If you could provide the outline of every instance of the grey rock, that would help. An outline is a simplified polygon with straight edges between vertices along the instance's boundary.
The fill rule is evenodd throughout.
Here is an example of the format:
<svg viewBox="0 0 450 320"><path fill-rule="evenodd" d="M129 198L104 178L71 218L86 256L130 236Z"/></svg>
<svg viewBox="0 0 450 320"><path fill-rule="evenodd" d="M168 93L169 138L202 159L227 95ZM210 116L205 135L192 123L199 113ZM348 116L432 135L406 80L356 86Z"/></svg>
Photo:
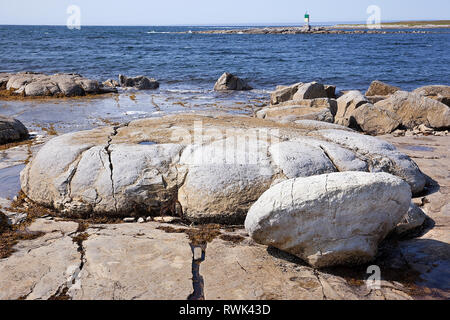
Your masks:
<svg viewBox="0 0 450 320"><path fill-rule="evenodd" d="M303 85L303 83L297 83L288 87L284 86L278 86L275 91L271 93L271 103L272 105L276 105L280 103L288 101L293 99L294 95L298 90L299 87Z"/></svg>
<svg viewBox="0 0 450 320"><path fill-rule="evenodd" d="M387 96L393 94L398 91L401 90L399 87L392 86L377 80L376 80L371 83L371 84L365 95L368 97L371 96Z"/></svg>
<svg viewBox="0 0 450 320"><path fill-rule="evenodd" d="M450 107L450 86L444 85L431 85L429 86L424 86L416 89L412 92L426 97L436 100L445 104Z"/></svg>
<svg viewBox="0 0 450 320"><path fill-rule="evenodd" d="M395 229L396 234L404 234L421 226L422 226L426 219L426 216L424 212L417 205L412 202L411 202L410 206L407 212L403 217L402 219L398 224Z"/></svg>
<svg viewBox="0 0 450 320"><path fill-rule="evenodd" d="M60 74L48 75L28 72L24 73L10 74L7 76L0 77L1 80L0 87L9 90L14 90L15 94L20 94L26 96L45 96L64 97L83 96L87 94L98 94L105 93L105 91L97 81L85 78L77 74ZM107 92L111 92L111 90L107 90ZM7 81L5 86L6 79Z"/></svg>
<svg viewBox="0 0 450 320"><path fill-rule="evenodd" d="M71 237L65 235L77 231L78 223L70 222L60 222L50 221L43 219L39 219L29 227L29 232L44 232L45 234L38 238L33 240L22 241L14 247L15 251L10 257L0 260L0 299L9 299L46 300L62 292L63 288L71 286L72 282L75 278L79 269L81 262L81 254L78 250L77 245Z"/></svg>
<svg viewBox="0 0 450 320"><path fill-rule="evenodd" d="M128 77L123 75L119 75L119 82L120 86L125 87L131 87L140 90L153 90L159 88L159 82L153 78L149 78L145 76Z"/></svg>
<svg viewBox="0 0 450 320"><path fill-rule="evenodd" d="M410 183L415 192L420 192L425 184L425 178L412 160L389 144L375 138L362 135L338 125L314 121L299 121L295 123L285 124L253 118L227 115L216 117L183 114L159 118L152 118L133 121L126 126L115 128L108 127L62 135L47 142L31 160L21 174L22 191L34 202L56 209L64 216L83 217L90 214L127 217L135 216L136 212L150 216L173 215L200 222L242 223L249 208L270 186L289 177L296 177L327 172L352 170L393 173ZM201 142L192 136L192 123L202 123ZM155 144L140 144L150 141Z"/></svg>
<svg viewBox="0 0 450 320"><path fill-rule="evenodd" d="M240 78L230 73L226 72L225 72L217 81L214 86L214 90L217 91L222 91L235 90L237 91L252 90L253 88L247 84L247 82Z"/></svg>
<svg viewBox="0 0 450 320"><path fill-rule="evenodd" d="M350 123L356 123L360 129L365 132L372 135L377 135L386 134L390 133L399 127L401 123L398 119L397 115L392 112L388 110L385 110L377 106L367 103L354 110L350 118Z"/></svg>
<svg viewBox="0 0 450 320"><path fill-rule="evenodd" d="M350 91L346 93L342 96L337 99L337 108L335 116L335 123L341 125L350 126L351 117L354 111L361 106L370 102L358 91L354 90L355 91Z"/></svg>
<svg viewBox="0 0 450 320"><path fill-rule="evenodd" d="M314 175L319 175L325 173L335 172L336 168L320 147L316 147L301 141L289 141L287 142L283 142L276 144L270 146L269 151L275 164L280 168L285 176L289 179L300 177L306 177Z"/></svg>
<svg viewBox="0 0 450 320"><path fill-rule="evenodd" d="M102 225L102 229L87 229L88 239L83 242L83 246L85 254L85 263L75 282L68 291L68 295L74 300L91 300L95 299L110 300L146 300L175 299L180 300L185 299L193 292L192 281L192 255L187 237L181 233L169 233L156 229L157 225L148 222L147 224L134 224Z"/></svg>
<svg viewBox="0 0 450 320"><path fill-rule="evenodd" d="M346 173L334 173L306 178L300 178L284 181L272 187L262 195L249 211L245 223L246 230L256 242L281 249L302 258L312 266L318 268L338 265L367 263L375 257L378 245L398 223L408 209L411 199L410 187L403 180L385 173L344 172Z"/></svg>
<svg viewBox="0 0 450 320"><path fill-rule="evenodd" d="M310 83L306 83L300 86L297 91L293 96L293 100L313 99L320 98L327 98L328 96L327 91L326 93L325 88L323 85L316 82L312 82Z"/></svg>
<svg viewBox="0 0 450 320"><path fill-rule="evenodd" d="M376 107L390 112L396 115L396 117L405 128L411 129L422 124L434 129L444 129L450 127L450 108L446 105L438 101L426 97L416 93L411 93L403 91L398 91L388 98L375 104Z"/></svg>
<svg viewBox="0 0 450 320"><path fill-rule="evenodd" d="M318 130L314 134L326 139L343 147L351 150L364 159L368 163L370 172L387 172L400 177L410 184L412 192L416 194L420 193L423 189L427 181L426 177L421 171L415 162L411 160L408 156L400 152L391 144L382 140L369 136L359 134L354 132L339 130Z"/></svg>
<svg viewBox="0 0 450 320"><path fill-rule="evenodd" d="M23 140L28 137L28 131L26 128L19 120L7 117L5 117L0 115L0 145L12 142Z"/></svg>

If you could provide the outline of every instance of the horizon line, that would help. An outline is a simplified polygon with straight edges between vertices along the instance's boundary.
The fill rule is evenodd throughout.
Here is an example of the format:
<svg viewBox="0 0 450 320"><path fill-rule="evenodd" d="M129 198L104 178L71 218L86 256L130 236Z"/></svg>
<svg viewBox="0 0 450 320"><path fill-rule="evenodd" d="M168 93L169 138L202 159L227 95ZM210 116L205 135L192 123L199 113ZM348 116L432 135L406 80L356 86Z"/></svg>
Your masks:
<svg viewBox="0 0 450 320"><path fill-rule="evenodd" d="M81 27L149 27L194 27L227 26L269 26L274 25L278 26L289 25L304 25L304 22L248 22L246 23L235 23L215 24L211 23L201 24L138 24L135 25L131 24L120 24L116 25L112 24L107 24L103 25L101 24L82 24ZM360 20L358 21L323 21L311 22L311 24L354 24L358 24L365 23L365 21ZM6 24L0 23L0 26L44 26L61 27L65 27L67 24ZM413 21L439 21L443 20L443 19L403 20L397 20L385 20L380 23L388 23L397 22L399 23Z"/></svg>

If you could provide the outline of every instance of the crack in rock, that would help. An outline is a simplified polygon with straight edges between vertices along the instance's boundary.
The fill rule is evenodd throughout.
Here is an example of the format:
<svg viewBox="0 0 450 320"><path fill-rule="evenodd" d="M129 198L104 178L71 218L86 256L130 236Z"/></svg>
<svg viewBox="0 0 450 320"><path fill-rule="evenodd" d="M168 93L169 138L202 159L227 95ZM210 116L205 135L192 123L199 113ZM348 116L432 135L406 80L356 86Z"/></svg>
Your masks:
<svg viewBox="0 0 450 320"><path fill-rule="evenodd" d="M207 243L197 244L190 243L193 258L192 259L192 272L193 292L188 296L187 300L205 300L204 291L204 280L200 273L200 267L201 263L205 260ZM201 257L196 257L196 250L201 249Z"/></svg>
<svg viewBox="0 0 450 320"><path fill-rule="evenodd" d="M111 146L112 138L118 134L118 129L120 128L119 126L115 126L112 133L108 138L107 145L105 146L105 150L108 156L109 165L110 173L110 177L112 189L112 197L114 201L114 205L116 214L117 214L117 200L115 196L115 188L113 176L113 169L112 156L112 152L110 149Z"/></svg>

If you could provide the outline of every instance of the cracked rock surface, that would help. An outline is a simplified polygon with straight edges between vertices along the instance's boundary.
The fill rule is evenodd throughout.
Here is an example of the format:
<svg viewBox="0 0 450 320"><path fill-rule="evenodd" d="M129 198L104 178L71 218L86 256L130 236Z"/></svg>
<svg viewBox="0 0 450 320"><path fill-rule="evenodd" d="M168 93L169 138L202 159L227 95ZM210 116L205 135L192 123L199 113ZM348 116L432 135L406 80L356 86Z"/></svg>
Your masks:
<svg viewBox="0 0 450 320"><path fill-rule="evenodd" d="M152 222L143 224L102 224L92 225L84 231L86 235L80 249L74 241L80 233L76 222L59 221L47 219L37 219L29 228L47 233L36 240L19 242L15 247L17 251L7 258L0 260L0 294L2 299L52 299L59 297L76 300L89 299L145 299L149 300L172 299L186 300L194 290L191 266L193 258L188 238L185 233L176 231L185 227L171 227L174 231L161 231L169 225ZM316 271L295 257L272 248L256 244L241 229L233 230L221 230L221 234L238 241L215 238L207 246L205 259L200 266L199 273L203 280L204 298L209 300L222 299L299 299L317 300L328 299L411 299L408 288L396 281L382 281L380 289L371 289L366 286L363 273L353 281L335 271Z"/></svg>
<svg viewBox="0 0 450 320"><path fill-rule="evenodd" d="M219 237L208 243L205 261L201 264L199 272L204 279L204 299L372 299L449 299L450 286L449 277L450 209L449 158L450 142L447 137L427 136L402 137L382 136L398 148L397 153L409 155L436 184L426 187L426 193L412 200L426 213L428 221L418 235L399 241L390 241L386 244L382 244L376 260L370 263L381 267L381 289L369 289L364 281L370 276L366 272L367 266L330 268L315 270L296 257L267 246L256 244L239 228L237 232L221 231L227 235L241 235L240 242L226 241ZM0 295L2 299L46 299L65 292L66 298L80 299L99 294L98 299L128 297L138 299L142 292L141 298L156 299L174 298L185 299L193 292L192 281L192 254L186 234L174 233L167 234L155 229L164 225L156 223L105 225L93 225L84 232L89 235L82 243L81 247L73 240L79 235L77 222L38 219L28 229L47 232L36 240L22 240L13 248L17 251L10 256L0 260ZM351 151L342 144L336 144L309 136L300 138L315 140L329 156L335 166L357 166L368 163L364 150ZM169 272L154 277L146 268L152 270L152 261L142 260L144 255L150 256L153 249L168 260L166 268L179 260L177 254L183 257L183 266L179 269L169 268ZM2 165L24 160L27 156L26 146L20 146L20 152L16 155L16 149L8 149L8 158L2 158ZM180 289L166 295L165 283L182 272ZM171 123L161 124L160 130L148 128L148 132L155 130L155 142L167 135ZM328 130L329 124L302 121L302 127L312 131L319 129L318 125L326 125ZM105 146L113 130L108 128L100 146ZM147 291L149 286L162 286L153 296ZM137 239L142 252L137 252L130 246ZM115 249L107 245L116 235L121 238L114 242ZM113 284L121 274L127 281ZM333 152L341 154L342 162L337 162ZM98 138L92 131L88 141L94 141ZM113 139L118 139L121 131L130 129L123 126ZM381 140L368 137L371 145ZM142 140L151 141L148 136L143 135ZM141 286L136 279L143 280L145 284ZM105 285L109 277L115 280ZM58 153L59 157L64 157L66 153ZM156 259L156 271L160 260ZM122 137L125 142L129 133ZM87 283L79 282L82 277ZM97 270L88 273L82 271Z"/></svg>
<svg viewBox="0 0 450 320"><path fill-rule="evenodd" d="M95 214L114 216L128 216L138 213L142 215L159 215L163 212L180 213L192 221L203 222L242 223L249 208L270 186L287 179L310 176L326 173L351 170L390 173L403 179L410 184L413 193L421 192L425 184L425 177L414 162L389 143L344 129L323 129L323 123L312 121L301 121L291 124L282 124L261 119L233 116L176 115L159 118L137 120L121 127L108 127L66 134L50 140L38 153L21 173L22 189L28 198L38 203L55 209L68 216L88 216Z"/></svg>
<svg viewBox="0 0 450 320"><path fill-rule="evenodd" d="M141 299L145 300L168 299L186 299L192 291L191 270L191 265L192 256L188 240L183 234L172 234L156 229L154 224L120 224L95 226L87 230L88 238L83 243L85 263L75 285L68 291L69 296L76 300L95 299Z"/></svg>
<svg viewBox="0 0 450 320"><path fill-rule="evenodd" d="M63 287L70 283L75 270L79 267L81 256L77 250L77 246L70 235L75 233L79 225L74 222L57 222L40 219L30 226L29 231L34 232L45 232L43 236L33 240L21 241L15 247L16 251L10 257L0 260L0 299L28 299L32 300L41 299L48 299L59 293Z"/></svg>

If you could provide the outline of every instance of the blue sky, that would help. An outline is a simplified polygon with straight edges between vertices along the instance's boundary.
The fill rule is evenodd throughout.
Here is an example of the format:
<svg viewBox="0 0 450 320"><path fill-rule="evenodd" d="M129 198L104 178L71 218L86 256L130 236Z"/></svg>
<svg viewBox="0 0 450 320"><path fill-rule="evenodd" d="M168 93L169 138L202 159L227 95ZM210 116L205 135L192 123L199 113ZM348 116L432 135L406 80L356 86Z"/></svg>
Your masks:
<svg viewBox="0 0 450 320"><path fill-rule="evenodd" d="M65 25L68 15L66 11L69 5L78 5L81 9L81 25L206 25L276 23L291 23L302 22L305 10L309 11L313 22L362 21L366 21L368 15L365 11L369 5L378 5L381 9L381 21L407 20L450 19L450 0L444 0L333 0L308 1L298 0L187 0L38 0L0 0L0 24L25 24Z"/></svg>

